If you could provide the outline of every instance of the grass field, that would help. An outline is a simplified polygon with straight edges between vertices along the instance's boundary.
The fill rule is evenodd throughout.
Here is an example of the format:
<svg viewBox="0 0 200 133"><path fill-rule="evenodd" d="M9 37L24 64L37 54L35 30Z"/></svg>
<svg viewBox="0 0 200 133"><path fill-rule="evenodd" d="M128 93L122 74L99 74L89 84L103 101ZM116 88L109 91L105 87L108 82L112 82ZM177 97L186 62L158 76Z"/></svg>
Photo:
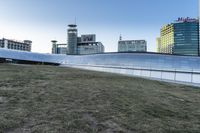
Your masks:
<svg viewBox="0 0 200 133"><path fill-rule="evenodd" d="M27 66L0 64L0 132L11 133L27 133L31 132L46 133L98 133L153 133L164 132L168 133L172 132L179 133L196 133L200 132L200 88L161 82L106 73L101 73L68 68L64 68L52 66Z"/></svg>

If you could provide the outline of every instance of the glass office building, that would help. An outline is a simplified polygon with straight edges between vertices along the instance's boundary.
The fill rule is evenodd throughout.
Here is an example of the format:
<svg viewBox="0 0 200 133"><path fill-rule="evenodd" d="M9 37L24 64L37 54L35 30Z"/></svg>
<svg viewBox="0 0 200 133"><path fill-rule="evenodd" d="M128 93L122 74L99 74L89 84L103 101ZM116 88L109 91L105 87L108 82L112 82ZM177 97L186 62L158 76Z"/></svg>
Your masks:
<svg viewBox="0 0 200 133"><path fill-rule="evenodd" d="M198 20L196 20L189 22L187 21L178 23L174 23L174 41L173 54L191 55L198 56L199 54L199 24Z"/></svg>
<svg viewBox="0 0 200 133"><path fill-rule="evenodd" d="M162 53L174 54L183 55L187 55L198 56L200 48L199 47L199 23L198 19L184 18L178 18L175 22L162 27L160 33L160 38L159 44L157 40L157 52Z"/></svg>

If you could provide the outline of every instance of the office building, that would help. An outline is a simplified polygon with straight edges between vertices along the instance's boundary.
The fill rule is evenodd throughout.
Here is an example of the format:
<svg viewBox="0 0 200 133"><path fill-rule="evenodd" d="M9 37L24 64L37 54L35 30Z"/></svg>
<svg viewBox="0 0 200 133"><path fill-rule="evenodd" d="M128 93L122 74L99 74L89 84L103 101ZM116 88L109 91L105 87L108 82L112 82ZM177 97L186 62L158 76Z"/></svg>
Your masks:
<svg viewBox="0 0 200 133"><path fill-rule="evenodd" d="M118 52L147 52L147 42L144 40L122 40L122 38L120 35L120 40L118 42Z"/></svg>
<svg viewBox="0 0 200 133"><path fill-rule="evenodd" d="M158 46L160 51L157 52L162 53L167 53L172 54L172 48L174 44L174 31L173 24L170 24L166 25L161 28L160 35L160 43L158 43Z"/></svg>
<svg viewBox="0 0 200 133"><path fill-rule="evenodd" d="M157 52L162 53L174 54L185 55L191 55L198 56L199 54L199 23L198 19L184 18L179 18L173 23L169 24L162 27L160 33L160 40L156 40L157 42Z"/></svg>
<svg viewBox="0 0 200 133"><path fill-rule="evenodd" d="M78 36L78 32L77 25L71 24L67 26L69 27L67 31L68 31L68 40L67 44L68 48L67 54L72 55L80 54L78 55L86 54L90 54L103 53L104 51L104 47L102 43L101 42L97 42L96 39L96 35L94 34L89 34L81 35L81 37Z"/></svg>
<svg viewBox="0 0 200 133"><path fill-rule="evenodd" d="M29 51L30 52L31 51L32 41L29 40L19 41L8 39L2 38L4 39L0 39L0 48L10 49L15 50L25 51Z"/></svg>
<svg viewBox="0 0 200 133"><path fill-rule="evenodd" d="M81 37L79 37L77 47L78 45L77 50L77 54L83 55L84 54L90 54L103 53L104 51L104 47L102 43L100 42L96 42L96 35L94 34L87 34L85 35L81 35Z"/></svg>
<svg viewBox="0 0 200 133"><path fill-rule="evenodd" d="M174 41L173 54L191 55L198 56L199 54L199 23L197 19L193 19L195 20L181 20L176 23L174 23Z"/></svg>
<svg viewBox="0 0 200 133"><path fill-rule="evenodd" d="M52 40L52 54L67 54L67 44L57 44L57 41L56 40Z"/></svg>
<svg viewBox="0 0 200 133"><path fill-rule="evenodd" d="M78 44L78 53L79 55L90 54L103 53L104 51L104 45L100 42L96 42L86 43L82 43L82 42Z"/></svg>
<svg viewBox="0 0 200 133"><path fill-rule="evenodd" d="M72 54L70 55L75 54L77 54L77 41L78 31L76 27L78 26L74 24L71 24L67 26L69 27L67 31L68 31L68 43L67 41L68 47L68 54Z"/></svg>

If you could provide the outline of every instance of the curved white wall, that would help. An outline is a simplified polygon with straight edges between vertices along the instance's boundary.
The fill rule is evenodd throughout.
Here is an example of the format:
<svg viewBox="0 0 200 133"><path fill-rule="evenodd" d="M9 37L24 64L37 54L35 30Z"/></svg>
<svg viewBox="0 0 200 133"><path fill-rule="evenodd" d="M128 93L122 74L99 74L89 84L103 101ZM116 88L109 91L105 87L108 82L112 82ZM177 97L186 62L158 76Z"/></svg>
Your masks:
<svg viewBox="0 0 200 133"><path fill-rule="evenodd" d="M153 79L169 81L186 83L200 86L200 57L186 56L180 56L168 55L149 53L109 53L105 54L83 55L63 55L43 54L27 52L24 52L12 50L0 49L0 58L4 58L20 60L33 61L43 62L54 63L60 64L64 66L73 67L84 69L99 71L109 72L123 74L132 76L136 76L145 77Z"/></svg>

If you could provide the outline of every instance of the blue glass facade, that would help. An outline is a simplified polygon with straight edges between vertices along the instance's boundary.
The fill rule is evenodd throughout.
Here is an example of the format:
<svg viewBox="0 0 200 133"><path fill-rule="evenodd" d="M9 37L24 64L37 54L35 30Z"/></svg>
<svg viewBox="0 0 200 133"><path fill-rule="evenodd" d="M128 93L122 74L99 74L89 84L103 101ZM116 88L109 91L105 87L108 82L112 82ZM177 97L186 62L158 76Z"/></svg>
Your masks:
<svg viewBox="0 0 200 133"><path fill-rule="evenodd" d="M174 39L173 54L189 55L198 56L199 54L199 22L197 21L193 21L195 22L187 22L175 23L173 24L174 30Z"/></svg>

